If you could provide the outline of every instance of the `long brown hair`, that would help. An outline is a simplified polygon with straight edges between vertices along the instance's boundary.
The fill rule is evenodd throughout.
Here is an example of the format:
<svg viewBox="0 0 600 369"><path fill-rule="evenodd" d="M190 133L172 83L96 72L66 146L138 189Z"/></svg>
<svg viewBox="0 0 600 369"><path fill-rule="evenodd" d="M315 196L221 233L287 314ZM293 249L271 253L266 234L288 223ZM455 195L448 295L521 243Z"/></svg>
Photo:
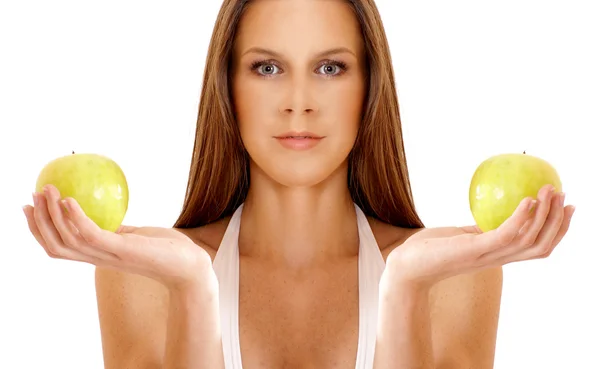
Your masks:
<svg viewBox="0 0 600 369"><path fill-rule="evenodd" d="M245 199L250 182L249 171L249 158L242 141L235 118L230 92L229 71L234 40L238 24L245 8L251 0L224 0L217 18L208 51L199 108L195 140L186 194L182 210L174 226L178 228L190 228L205 225L232 214ZM355 144L349 156L348 184L353 200L367 215L396 226L411 228L423 227L414 205L405 155L395 82L388 43L379 13L373 0L348 0L355 12L362 30L367 55L368 91L363 112L363 117Z"/></svg>

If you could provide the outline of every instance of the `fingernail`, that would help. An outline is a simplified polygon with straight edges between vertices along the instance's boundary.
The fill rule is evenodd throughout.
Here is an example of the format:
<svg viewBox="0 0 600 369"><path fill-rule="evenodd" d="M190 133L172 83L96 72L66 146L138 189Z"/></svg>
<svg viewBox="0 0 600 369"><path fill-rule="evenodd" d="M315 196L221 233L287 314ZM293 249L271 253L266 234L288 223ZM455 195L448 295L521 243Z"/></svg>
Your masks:
<svg viewBox="0 0 600 369"><path fill-rule="evenodd" d="M560 196L560 202L561 206L564 206L565 198L566 195L563 191Z"/></svg>
<svg viewBox="0 0 600 369"><path fill-rule="evenodd" d="M35 206L36 204L37 206L38 202L37 193L33 192L32 194L32 198Z"/></svg>
<svg viewBox="0 0 600 369"><path fill-rule="evenodd" d="M533 209L537 202L538 201L534 199L532 200L531 200L529 205L528 210L529 211Z"/></svg>

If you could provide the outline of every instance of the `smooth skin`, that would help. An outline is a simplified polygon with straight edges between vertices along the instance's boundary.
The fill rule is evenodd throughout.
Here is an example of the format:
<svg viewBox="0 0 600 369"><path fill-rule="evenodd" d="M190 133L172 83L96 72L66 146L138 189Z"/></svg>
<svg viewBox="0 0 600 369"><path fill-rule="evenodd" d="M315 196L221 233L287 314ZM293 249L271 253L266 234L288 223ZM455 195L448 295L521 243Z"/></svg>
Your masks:
<svg viewBox="0 0 600 369"><path fill-rule="evenodd" d="M374 368L493 368L497 321L492 315L498 315L501 289L497 279L502 266L510 263L549 257L567 233L575 209L572 205L564 206L565 194L555 192L551 184L540 188L537 199L527 198L523 199L511 217L495 230L483 232L476 226L437 228L424 230L407 239L401 247L394 248L389 255L380 287L380 316ZM437 307L430 307L429 303L437 300ZM481 296L492 296L486 301L481 301ZM456 289L456 295L451 294L450 286ZM445 301L440 299L441 294L445 294ZM443 317L437 321L435 315ZM474 291L466 291L470 286Z"/></svg>
<svg viewBox="0 0 600 369"><path fill-rule="evenodd" d="M251 158L251 186L244 209L240 234L240 337L244 369L317 368L354 368L358 336L358 239L356 217L347 186L347 158L358 131L362 104L366 91L361 30L349 5L343 0L255 0L243 17L235 45L232 93L241 134ZM500 230L483 234L474 227L444 227L419 231L395 227L369 218L370 223L387 265L380 285L381 304L375 368L492 369L502 286L502 264L548 256L567 231L574 207L563 207L563 197L544 188L539 194L534 212L518 211ZM218 316L213 274L204 266L215 257L229 218L195 229L124 228L122 233L112 236L94 227L82 213L71 212L64 219L59 206L60 195L50 188L50 194L25 209L31 231L50 256L97 264L96 285L106 369L192 368L219 368L222 364L215 347ZM289 151L272 137L288 131L309 131L327 137L309 151ZM136 243L152 243L158 247L136 248ZM178 256L167 255L161 245ZM334 48L338 52L322 54Z"/></svg>
<svg viewBox="0 0 600 369"><path fill-rule="evenodd" d="M172 369L185 367L212 368L223 368L223 359L218 307L218 285L212 268L210 255L186 236L174 229L123 226L115 233L101 229L88 217L73 198L62 199L56 187L47 184L41 193L33 193L34 206L25 205L24 210L31 233L51 258L55 258L89 263L97 266L97 289L105 368L151 368ZM163 307L165 316L157 330L146 331L146 324L155 318L147 316L148 322L135 317L138 310L153 309L158 303Z"/></svg>

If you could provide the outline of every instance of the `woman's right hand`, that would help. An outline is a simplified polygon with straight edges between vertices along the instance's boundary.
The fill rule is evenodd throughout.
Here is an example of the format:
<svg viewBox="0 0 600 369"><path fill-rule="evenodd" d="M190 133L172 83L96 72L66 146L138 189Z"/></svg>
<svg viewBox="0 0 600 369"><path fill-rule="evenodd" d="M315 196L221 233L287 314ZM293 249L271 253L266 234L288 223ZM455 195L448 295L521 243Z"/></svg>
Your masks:
<svg viewBox="0 0 600 369"><path fill-rule="evenodd" d="M207 252L182 233L174 229L151 227L138 227L122 226L116 233L101 229L86 215L75 199L71 198L62 199L58 190L53 185L46 185L44 193L34 193L34 206L27 205L23 208L31 233L50 257L83 262L99 266L142 275L158 281L171 289L180 289L192 285L203 284L213 271L210 257Z"/></svg>

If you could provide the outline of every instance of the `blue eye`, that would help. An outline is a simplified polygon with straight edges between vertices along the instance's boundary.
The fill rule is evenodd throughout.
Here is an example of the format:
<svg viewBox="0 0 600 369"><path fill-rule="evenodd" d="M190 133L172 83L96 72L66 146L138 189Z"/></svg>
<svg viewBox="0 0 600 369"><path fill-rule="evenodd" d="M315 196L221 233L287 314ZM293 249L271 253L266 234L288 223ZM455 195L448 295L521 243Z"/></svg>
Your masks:
<svg viewBox="0 0 600 369"><path fill-rule="evenodd" d="M258 66L258 68L260 74L271 75L269 74L274 74L278 73L275 71L278 69L275 65L271 64L263 64ZM263 72L260 72L260 70L261 68Z"/></svg>
<svg viewBox="0 0 600 369"><path fill-rule="evenodd" d="M347 69L346 63L341 61L331 60L327 60L322 62L317 70L319 74L323 75L327 78L337 77L344 73ZM255 73L264 78L270 78L275 75L281 73L281 69L277 66L275 62L268 60L261 60L254 62L251 66L251 70Z"/></svg>
<svg viewBox="0 0 600 369"><path fill-rule="evenodd" d="M322 65L319 69L323 69L324 67L324 71L323 74L330 75L336 75L335 70L336 72L336 68L340 70L343 69L338 65L337 65L334 63L329 63L331 64L326 64Z"/></svg>

